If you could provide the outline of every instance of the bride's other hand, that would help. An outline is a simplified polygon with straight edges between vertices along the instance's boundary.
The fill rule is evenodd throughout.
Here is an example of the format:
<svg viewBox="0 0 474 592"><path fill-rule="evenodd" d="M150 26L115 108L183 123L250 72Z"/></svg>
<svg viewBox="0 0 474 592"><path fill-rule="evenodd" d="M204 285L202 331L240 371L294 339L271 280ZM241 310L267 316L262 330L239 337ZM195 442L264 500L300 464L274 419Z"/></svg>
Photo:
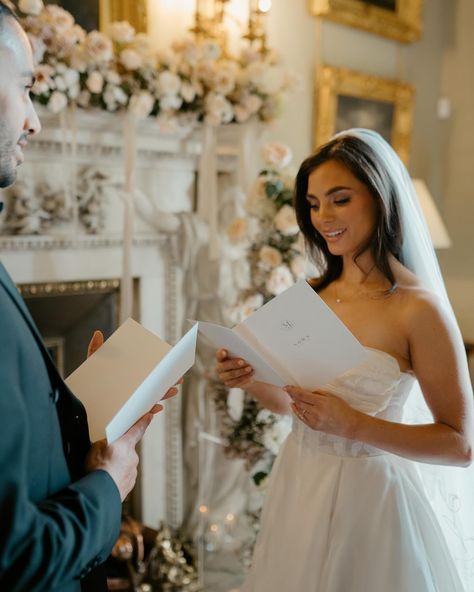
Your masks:
<svg viewBox="0 0 474 592"><path fill-rule="evenodd" d="M338 397L323 391L309 391L293 386L288 386L283 389L290 395L292 402L291 406L294 412L300 420L312 429L350 438L354 430L359 413Z"/></svg>
<svg viewBox="0 0 474 592"><path fill-rule="evenodd" d="M246 361L240 358L231 358L225 349L221 349L216 352L216 357L217 363L215 367L215 370L219 378L227 388L245 388L250 386L254 381L254 370Z"/></svg>

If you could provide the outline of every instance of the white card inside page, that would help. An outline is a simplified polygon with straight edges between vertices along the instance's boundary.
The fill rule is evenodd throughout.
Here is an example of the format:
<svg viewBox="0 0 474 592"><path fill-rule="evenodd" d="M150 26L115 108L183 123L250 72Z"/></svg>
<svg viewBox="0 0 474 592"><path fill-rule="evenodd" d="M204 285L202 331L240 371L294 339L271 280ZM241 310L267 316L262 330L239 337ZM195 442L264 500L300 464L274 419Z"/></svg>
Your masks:
<svg viewBox="0 0 474 592"><path fill-rule="evenodd" d="M83 403L87 411L90 435L93 441L106 436L106 428L130 398L134 402L128 409L126 415L121 417L121 425L124 426L123 433L142 415L148 411L166 392L165 384L155 383L151 392L147 391L145 396L136 394L142 384L172 348L169 344L131 319L128 319L105 343L74 372L66 380L67 385ZM175 382L182 375L177 374Z"/></svg>
<svg viewBox="0 0 474 592"><path fill-rule="evenodd" d="M366 350L310 286L305 280L300 280L294 285L262 307L241 323L266 347L271 348L272 355L295 379L302 388L314 389L321 386L364 361L368 355Z"/></svg>
<svg viewBox="0 0 474 592"><path fill-rule="evenodd" d="M205 336L216 349L226 349L232 357L240 357L246 360L249 364L253 366L255 372L254 376L255 380L281 386L288 384L284 376L280 376L265 360L259 351L246 342L231 329L216 324L199 321L197 324L201 333Z"/></svg>

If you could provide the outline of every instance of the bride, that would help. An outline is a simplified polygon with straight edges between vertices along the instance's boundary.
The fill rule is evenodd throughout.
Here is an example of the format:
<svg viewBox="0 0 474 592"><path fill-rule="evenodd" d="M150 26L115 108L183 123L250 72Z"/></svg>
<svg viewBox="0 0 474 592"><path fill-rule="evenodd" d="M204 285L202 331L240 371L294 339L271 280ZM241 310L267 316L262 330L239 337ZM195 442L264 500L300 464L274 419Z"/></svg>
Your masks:
<svg viewBox="0 0 474 592"><path fill-rule="evenodd" d="M435 255L407 171L390 146L374 131L356 129L341 133L303 162L296 178L295 205L299 225L314 260L322 272L310 285L367 349L368 360L312 393L290 385L284 389L252 380L253 369L243 360L230 357L224 349L217 352L217 374L226 386L244 388L272 411L294 415L293 429L275 463L267 493L252 569L242 589L248 592L474 592L474 540L472 500L472 472L463 468L470 465L473 453L473 397L462 340L448 300Z"/></svg>

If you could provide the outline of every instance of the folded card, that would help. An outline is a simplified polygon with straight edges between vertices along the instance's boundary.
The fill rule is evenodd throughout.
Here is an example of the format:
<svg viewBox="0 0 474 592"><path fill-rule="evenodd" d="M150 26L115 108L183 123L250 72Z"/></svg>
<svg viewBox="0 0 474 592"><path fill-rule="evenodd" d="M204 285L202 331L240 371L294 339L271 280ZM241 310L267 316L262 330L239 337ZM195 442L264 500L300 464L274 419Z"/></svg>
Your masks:
<svg viewBox="0 0 474 592"><path fill-rule="evenodd" d="M314 389L323 385L364 361L368 355L366 350L305 280L301 280L259 309L238 325L232 329L208 322L198 322L199 330L216 348L224 348L234 357L242 357L255 369L255 380L282 386L290 384L297 385L303 388Z"/></svg>
<svg viewBox="0 0 474 592"><path fill-rule="evenodd" d="M67 378L66 383L73 392L83 403L87 411L90 434L92 441L105 437L111 443L122 435L141 417L151 409L194 363L197 333L196 326L187 332L174 347L170 345L132 319L128 320L120 326L106 342L75 371Z"/></svg>

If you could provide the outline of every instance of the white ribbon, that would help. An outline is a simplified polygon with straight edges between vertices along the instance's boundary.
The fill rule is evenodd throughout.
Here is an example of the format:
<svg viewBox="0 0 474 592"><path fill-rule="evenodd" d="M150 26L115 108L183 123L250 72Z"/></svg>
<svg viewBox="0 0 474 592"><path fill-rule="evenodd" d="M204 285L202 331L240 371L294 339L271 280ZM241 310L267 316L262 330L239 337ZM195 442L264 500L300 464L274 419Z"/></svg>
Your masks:
<svg viewBox="0 0 474 592"><path fill-rule="evenodd" d="M245 194L249 193L251 187L258 175L259 169L259 150L261 141L260 136L260 129L255 119L252 119L241 125L240 146L238 168L238 177L239 185Z"/></svg>
<svg viewBox="0 0 474 592"><path fill-rule="evenodd" d="M134 209L133 190L136 167L137 147L137 118L130 112L125 115L123 140L124 144L123 152L124 156L124 168L125 172L124 185L124 209L123 232L122 269L120 313L120 324L132 316L133 308L133 283L132 260L132 253L134 230Z"/></svg>
<svg viewBox="0 0 474 592"><path fill-rule="evenodd" d="M209 227L209 254L210 260L214 260L218 259L219 250L218 229L218 206L217 183L217 127L208 124L204 124L201 156L199 165L198 178L198 202L197 213L200 218L208 223Z"/></svg>

